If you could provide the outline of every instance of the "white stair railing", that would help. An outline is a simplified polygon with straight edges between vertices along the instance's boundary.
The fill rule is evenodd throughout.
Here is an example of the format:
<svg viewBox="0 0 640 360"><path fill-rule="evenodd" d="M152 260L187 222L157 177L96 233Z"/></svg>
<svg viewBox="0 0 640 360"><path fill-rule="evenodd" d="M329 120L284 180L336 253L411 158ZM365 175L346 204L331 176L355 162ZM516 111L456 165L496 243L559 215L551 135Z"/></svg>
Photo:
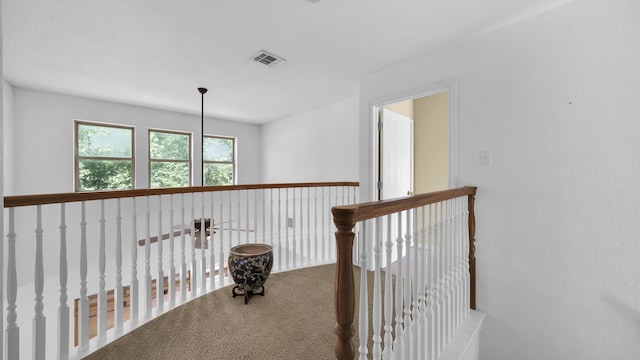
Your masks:
<svg viewBox="0 0 640 360"><path fill-rule="evenodd" d="M0 256L0 268L6 269L6 304L1 317L7 320L2 345L5 359L79 359L163 313L192 299L232 283L225 265L229 249L237 244L261 242L273 246L276 257L273 272L335 261L333 227L329 214L329 205L345 205L357 202L357 183L310 183L302 184L251 185L171 189L154 189L96 193L55 194L5 197L5 218L8 224L6 260ZM201 225L196 229L196 218Z"/></svg>
<svg viewBox="0 0 640 360"><path fill-rule="evenodd" d="M475 304L474 253L475 216L473 206L476 190L475 186L455 189L391 200L333 207L334 222L337 228L336 239L339 249L336 273L336 333L335 354L337 359L374 359L396 360L439 359ZM351 337L354 333L355 291L359 291L357 345L353 344ZM359 290L353 285L353 264L360 266ZM350 259L357 255L355 262Z"/></svg>

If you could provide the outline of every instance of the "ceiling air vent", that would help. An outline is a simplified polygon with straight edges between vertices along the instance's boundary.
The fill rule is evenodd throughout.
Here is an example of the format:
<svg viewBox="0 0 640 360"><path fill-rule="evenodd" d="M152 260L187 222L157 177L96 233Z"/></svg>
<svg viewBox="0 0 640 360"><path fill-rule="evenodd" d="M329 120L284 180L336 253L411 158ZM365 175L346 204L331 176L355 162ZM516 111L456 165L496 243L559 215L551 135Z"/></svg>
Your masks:
<svg viewBox="0 0 640 360"><path fill-rule="evenodd" d="M285 61L285 59L272 54L267 52L263 50L259 52L251 58L252 60L266 65L272 67L277 65Z"/></svg>

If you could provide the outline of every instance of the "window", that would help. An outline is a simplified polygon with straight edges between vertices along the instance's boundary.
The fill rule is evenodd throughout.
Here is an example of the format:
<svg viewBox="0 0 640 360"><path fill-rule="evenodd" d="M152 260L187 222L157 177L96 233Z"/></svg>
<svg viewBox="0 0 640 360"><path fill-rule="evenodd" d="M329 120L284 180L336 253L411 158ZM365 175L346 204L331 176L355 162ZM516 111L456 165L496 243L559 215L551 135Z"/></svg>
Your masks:
<svg viewBox="0 0 640 360"><path fill-rule="evenodd" d="M205 181L204 185L212 186L219 185L233 185L235 176L235 138L211 136L204 136L204 163Z"/></svg>
<svg viewBox="0 0 640 360"><path fill-rule="evenodd" d="M75 121L75 191L115 190L132 189L134 182L134 157L133 150L134 128L122 126Z"/></svg>
<svg viewBox="0 0 640 360"><path fill-rule="evenodd" d="M149 188L183 187L191 186L191 134L185 133L155 130L149 130Z"/></svg>

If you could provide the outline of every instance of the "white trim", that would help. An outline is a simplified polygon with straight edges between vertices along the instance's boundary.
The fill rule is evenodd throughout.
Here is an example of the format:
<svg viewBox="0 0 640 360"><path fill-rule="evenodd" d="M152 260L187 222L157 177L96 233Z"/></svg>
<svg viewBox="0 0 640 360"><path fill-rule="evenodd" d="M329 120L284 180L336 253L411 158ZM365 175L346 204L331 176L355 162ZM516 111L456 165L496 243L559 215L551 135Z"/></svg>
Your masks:
<svg viewBox="0 0 640 360"><path fill-rule="evenodd" d="M448 91L449 117L448 123L449 145L449 187L454 189L457 185L458 167L457 141L458 117L457 106L458 89L457 78L450 78L434 83L419 87L398 92L373 99L369 103L368 109L371 128L370 135L373 138L371 150L372 167L373 171L369 176L373 176L371 194L377 194L377 185L379 170L377 126L377 111L376 109L392 103L434 95Z"/></svg>

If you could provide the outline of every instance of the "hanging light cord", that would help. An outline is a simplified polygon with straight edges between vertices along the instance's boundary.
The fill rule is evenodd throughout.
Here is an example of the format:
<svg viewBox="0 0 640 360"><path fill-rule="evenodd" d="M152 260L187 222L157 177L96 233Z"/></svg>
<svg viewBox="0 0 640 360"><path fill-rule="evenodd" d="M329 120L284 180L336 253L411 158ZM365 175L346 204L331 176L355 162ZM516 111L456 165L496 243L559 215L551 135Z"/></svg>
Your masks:
<svg viewBox="0 0 640 360"><path fill-rule="evenodd" d="M204 157L204 95L208 90L205 88L200 87L202 88L198 88L198 90L201 94L201 158L201 176L202 174L201 186L205 186Z"/></svg>

